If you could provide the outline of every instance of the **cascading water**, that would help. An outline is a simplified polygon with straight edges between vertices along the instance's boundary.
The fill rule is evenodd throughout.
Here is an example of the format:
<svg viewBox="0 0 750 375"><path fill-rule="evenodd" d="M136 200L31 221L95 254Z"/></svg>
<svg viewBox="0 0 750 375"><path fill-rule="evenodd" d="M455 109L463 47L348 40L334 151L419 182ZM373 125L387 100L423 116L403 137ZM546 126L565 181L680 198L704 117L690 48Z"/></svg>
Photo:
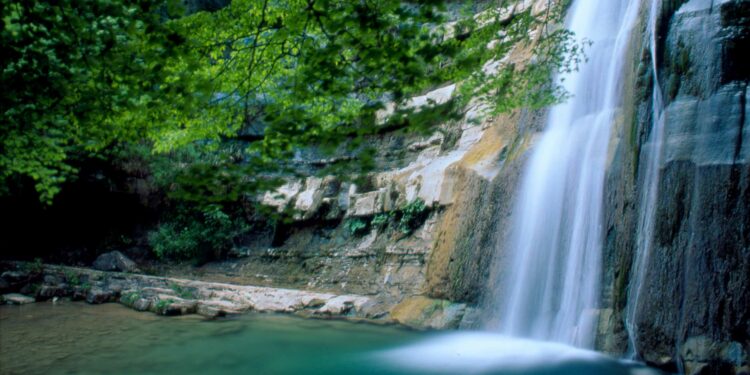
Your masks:
<svg viewBox="0 0 750 375"><path fill-rule="evenodd" d="M630 35L638 13L639 0L575 0L569 13L568 26L579 38L593 42L586 61L578 71L561 77L564 87L573 97L550 111L546 130L535 147L523 179L513 221L513 231L509 248L514 254L509 273L496 294L504 306L498 319L500 331L505 334L566 343L582 347L593 347L596 317L593 311L597 306L600 289L602 237L601 218L606 161L611 128L621 103L622 76Z"/></svg>
<svg viewBox="0 0 750 375"><path fill-rule="evenodd" d="M644 273L650 256L653 243L653 234L660 173L659 169L662 159L662 153L664 130L664 121L663 98L659 80L657 63L656 24L660 4L660 0L651 0L648 30L650 37L650 55L652 62L653 77L652 92L652 127L648 141L643 147L642 167L640 169L643 173L643 188L640 199L640 205L641 211L638 217L637 238L636 249L628 292L628 302L625 319L626 327L628 331L630 351L632 356L636 356L637 325L636 318L640 296L645 280Z"/></svg>

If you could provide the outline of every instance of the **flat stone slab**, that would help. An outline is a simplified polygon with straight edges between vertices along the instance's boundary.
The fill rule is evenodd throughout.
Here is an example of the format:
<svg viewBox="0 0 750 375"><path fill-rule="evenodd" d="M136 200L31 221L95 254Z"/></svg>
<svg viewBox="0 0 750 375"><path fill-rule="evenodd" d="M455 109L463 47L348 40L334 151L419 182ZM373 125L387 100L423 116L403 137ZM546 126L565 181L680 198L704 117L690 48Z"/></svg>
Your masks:
<svg viewBox="0 0 750 375"><path fill-rule="evenodd" d="M35 298L21 294L15 293L12 293L3 295L3 299L9 304L22 305L36 302Z"/></svg>
<svg viewBox="0 0 750 375"><path fill-rule="evenodd" d="M49 265L44 270L49 274L56 276L74 273L90 283L89 289L85 291L85 300L90 303L100 303L118 301L139 311L148 310L163 314L177 315L197 313L210 317L241 313L249 311L291 313L303 311L311 315L332 316L366 316L366 307L371 301L370 297L359 295L343 295L303 290L208 282L184 279L133 274L116 273L70 267ZM33 298L18 294L15 300L24 297L33 302ZM113 290L113 286L117 286L117 290Z"/></svg>

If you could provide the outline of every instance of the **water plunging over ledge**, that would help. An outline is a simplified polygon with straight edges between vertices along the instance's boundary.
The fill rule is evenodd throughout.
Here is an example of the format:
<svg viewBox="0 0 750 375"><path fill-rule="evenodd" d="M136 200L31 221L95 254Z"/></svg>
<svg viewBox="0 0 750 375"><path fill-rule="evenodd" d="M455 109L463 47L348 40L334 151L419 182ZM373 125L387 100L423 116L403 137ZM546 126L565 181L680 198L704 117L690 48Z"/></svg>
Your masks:
<svg viewBox="0 0 750 375"><path fill-rule="evenodd" d="M580 40L592 41L592 46L587 54L588 60L578 71L560 77L562 84L573 97L551 109L545 131L535 146L521 184L519 198L514 213L509 249L513 252L508 274L494 293L502 307L496 322L488 324L504 334L565 343L586 348L593 347L597 317L595 312L600 294L602 235L601 222L606 161L611 128L621 104L622 77L631 31L638 15L639 0L578 0L573 3L566 23Z"/></svg>

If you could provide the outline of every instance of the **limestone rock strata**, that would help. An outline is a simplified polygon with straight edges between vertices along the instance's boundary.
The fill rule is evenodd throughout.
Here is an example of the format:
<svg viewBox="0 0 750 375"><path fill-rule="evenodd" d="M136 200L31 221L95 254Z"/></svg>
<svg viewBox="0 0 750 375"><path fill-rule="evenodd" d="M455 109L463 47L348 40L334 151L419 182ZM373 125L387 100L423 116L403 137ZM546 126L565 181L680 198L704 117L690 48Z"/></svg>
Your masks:
<svg viewBox="0 0 750 375"><path fill-rule="evenodd" d="M486 105L474 100L468 106L462 118L447 120L433 134L417 135L387 134L371 139L369 143L378 149L378 166L374 172L357 178L312 175L288 179L284 185L259 197L260 203L288 216L287 222L275 228L270 240L242 249L242 259L204 265L194 276L206 280L376 296L386 309L405 324L430 328L469 326L479 321L474 307L479 304L488 279L498 277L489 265L505 235L519 172L542 121L542 112L519 111L495 117L488 115ZM461 83L448 83L406 102L404 106L418 110L428 103L448 103ZM428 214L415 228L405 231L396 222L403 209L417 201L424 201ZM484 69L491 70L507 63L522 64L532 58L534 51L518 48L500 61L491 61ZM503 14L531 9L536 13L543 12L549 1L514 1ZM299 159L309 163L326 163L311 153ZM382 119L397 108L389 104L378 116ZM468 311L474 311L473 317L459 324ZM353 225L365 227L358 232L349 231ZM448 301L446 306L423 301ZM446 310L451 318L437 318Z"/></svg>

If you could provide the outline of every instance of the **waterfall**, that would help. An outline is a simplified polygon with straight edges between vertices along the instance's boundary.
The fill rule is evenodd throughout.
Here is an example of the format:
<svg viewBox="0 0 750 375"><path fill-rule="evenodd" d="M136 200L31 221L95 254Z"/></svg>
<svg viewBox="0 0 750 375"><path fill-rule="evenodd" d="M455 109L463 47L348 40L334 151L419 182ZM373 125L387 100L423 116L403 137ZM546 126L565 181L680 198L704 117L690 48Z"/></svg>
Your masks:
<svg viewBox="0 0 750 375"><path fill-rule="evenodd" d="M628 332L631 355L636 356L637 327L636 318L641 293L645 279L645 271L652 249L654 233L655 210L657 205L658 188L660 176L664 130L664 113L663 96L659 82L657 61L656 24L658 17L660 0L651 0L648 30L650 37L649 51L652 63L653 78L652 91L652 128L647 142L643 147L643 155L641 164L642 178L642 189L639 203L640 211L636 236L637 240L634 260L631 269L631 273L625 317L626 328Z"/></svg>
<svg viewBox="0 0 750 375"><path fill-rule="evenodd" d="M575 0L567 19L568 26L580 39L593 42L586 61L578 71L560 77L561 82L573 98L551 109L545 130L535 146L523 177L513 219L513 227L508 248L512 255L506 277L495 293L501 307L498 319L499 330L505 334L566 343L582 347L593 347L597 317L596 311L600 292L601 265L603 189L610 130L619 110L623 71L630 35L638 14L639 0Z"/></svg>

